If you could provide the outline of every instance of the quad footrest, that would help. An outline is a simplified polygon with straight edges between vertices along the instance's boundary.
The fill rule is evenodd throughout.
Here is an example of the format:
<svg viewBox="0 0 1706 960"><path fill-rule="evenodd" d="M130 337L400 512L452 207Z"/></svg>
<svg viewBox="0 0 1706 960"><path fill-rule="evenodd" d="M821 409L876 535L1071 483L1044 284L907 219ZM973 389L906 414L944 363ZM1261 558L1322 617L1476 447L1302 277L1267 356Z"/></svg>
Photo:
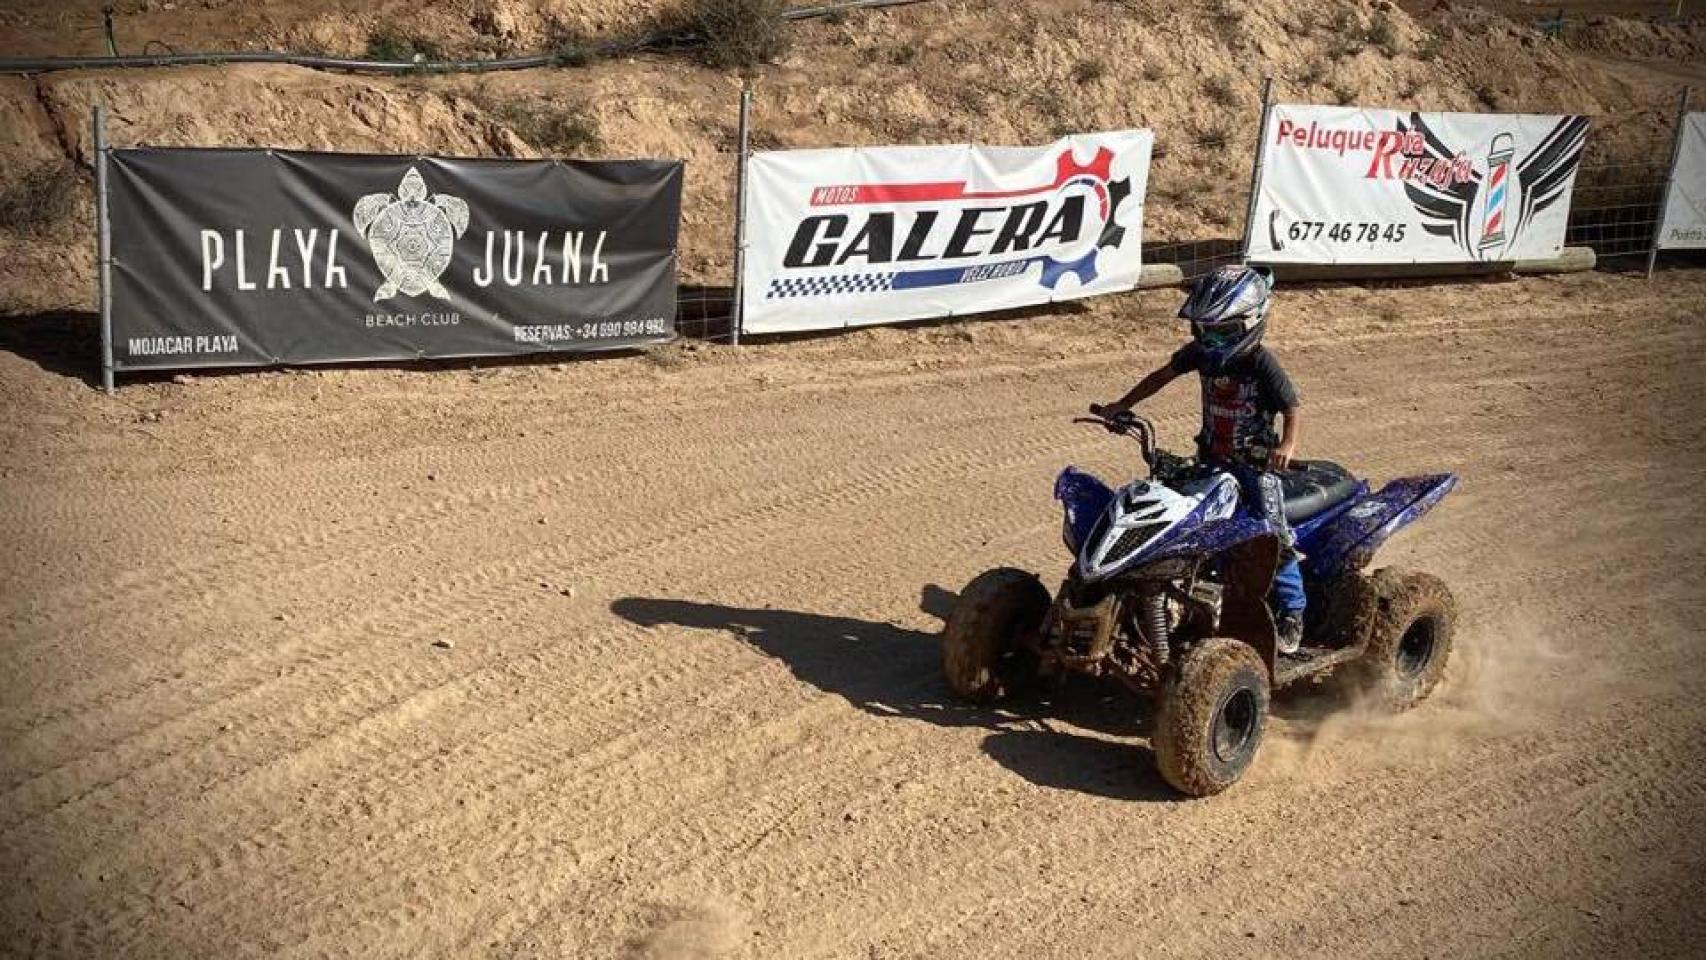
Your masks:
<svg viewBox="0 0 1706 960"><path fill-rule="evenodd" d="M1273 681L1275 687L1284 686L1295 681L1319 674L1327 670L1358 658L1364 651L1358 646L1334 648L1303 646L1295 654L1281 654L1277 659Z"/></svg>

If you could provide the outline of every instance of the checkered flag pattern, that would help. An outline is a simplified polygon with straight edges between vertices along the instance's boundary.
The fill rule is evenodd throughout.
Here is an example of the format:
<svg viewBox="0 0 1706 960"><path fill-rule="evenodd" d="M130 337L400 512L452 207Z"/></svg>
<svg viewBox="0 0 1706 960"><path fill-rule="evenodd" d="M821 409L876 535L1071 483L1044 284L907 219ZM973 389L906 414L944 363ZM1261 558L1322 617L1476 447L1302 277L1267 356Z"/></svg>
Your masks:
<svg viewBox="0 0 1706 960"><path fill-rule="evenodd" d="M895 272L890 272L780 279L772 280L767 298L792 298L842 294L852 294L891 291Z"/></svg>

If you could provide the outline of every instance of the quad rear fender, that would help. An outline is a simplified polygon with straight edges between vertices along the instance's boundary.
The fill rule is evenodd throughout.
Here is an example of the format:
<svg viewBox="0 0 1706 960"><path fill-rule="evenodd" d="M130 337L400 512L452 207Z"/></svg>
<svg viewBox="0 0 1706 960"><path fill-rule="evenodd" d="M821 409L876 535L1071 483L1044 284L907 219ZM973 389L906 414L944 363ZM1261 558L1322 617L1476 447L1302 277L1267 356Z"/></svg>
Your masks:
<svg viewBox="0 0 1706 960"><path fill-rule="evenodd" d="M1361 497L1324 526L1306 536L1299 545L1305 555L1303 572L1312 579L1325 580L1342 573L1359 570L1367 566L1380 546L1394 533L1423 516L1457 485L1458 478L1451 473L1395 479L1377 492Z"/></svg>

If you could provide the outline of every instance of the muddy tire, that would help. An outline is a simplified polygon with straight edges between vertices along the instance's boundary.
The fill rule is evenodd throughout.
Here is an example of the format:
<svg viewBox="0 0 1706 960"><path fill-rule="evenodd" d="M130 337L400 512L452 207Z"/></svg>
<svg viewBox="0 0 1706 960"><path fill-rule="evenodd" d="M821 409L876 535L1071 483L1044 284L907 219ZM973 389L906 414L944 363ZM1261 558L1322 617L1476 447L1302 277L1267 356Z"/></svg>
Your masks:
<svg viewBox="0 0 1706 960"><path fill-rule="evenodd" d="M1052 601L1049 593L1034 574L1011 568L999 568L982 573L965 586L948 617L943 637L943 669L950 686L956 694L975 703L990 704L1013 694L1036 675L1036 656L1019 642L1020 635L1037 630Z"/></svg>
<svg viewBox="0 0 1706 960"><path fill-rule="evenodd" d="M1359 665L1364 691L1388 709L1401 711L1414 706L1429 695L1443 674L1453 642L1456 613L1455 601L1444 583L1431 575L1386 567L1371 578L1378 602L1367 649Z"/></svg>
<svg viewBox="0 0 1706 960"><path fill-rule="evenodd" d="M1372 578L1359 572L1344 573L1325 584L1310 596L1307 615L1312 618L1310 637L1314 645L1334 648L1363 645L1374 628L1379 612L1378 596Z"/></svg>
<svg viewBox="0 0 1706 960"><path fill-rule="evenodd" d="M1260 656L1249 645L1229 638L1212 638L1195 646L1179 663L1160 695L1151 743L1162 778L1180 792L1197 798L1219 793L1234 784L1248 768L1260 746L1267 725L1270 697L1270 678Z"/></svg>

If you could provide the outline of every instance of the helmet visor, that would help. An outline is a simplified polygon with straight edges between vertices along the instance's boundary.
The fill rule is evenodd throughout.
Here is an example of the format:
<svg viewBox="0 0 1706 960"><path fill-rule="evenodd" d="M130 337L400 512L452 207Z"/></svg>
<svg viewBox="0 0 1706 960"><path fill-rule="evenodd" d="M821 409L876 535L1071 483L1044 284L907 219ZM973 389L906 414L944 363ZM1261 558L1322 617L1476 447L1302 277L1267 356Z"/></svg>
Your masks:
<svg viewBox="0 0 1706 960"><path fill-rule="evenodd" d="M1211 349L1222 349L1234 346L1248 333L1243 318L1209 322L1199 322L1194 325L1196 339L1205 347Z"/></svg>

